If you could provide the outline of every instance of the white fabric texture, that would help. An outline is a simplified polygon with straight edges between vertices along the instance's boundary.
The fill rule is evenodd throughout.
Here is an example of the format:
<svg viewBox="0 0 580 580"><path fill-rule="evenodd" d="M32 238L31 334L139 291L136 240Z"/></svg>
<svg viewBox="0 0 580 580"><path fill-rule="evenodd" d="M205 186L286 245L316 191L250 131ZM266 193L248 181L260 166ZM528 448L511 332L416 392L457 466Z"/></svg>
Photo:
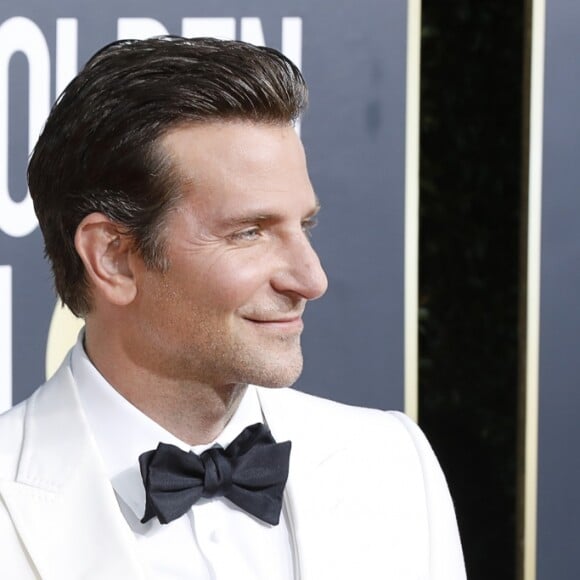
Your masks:
<svg viewBox="0 0 580 580"><path fill-rule="evenodd" d="M432 450L419 428L402 414L347 406L291 390L255 388L262 413L276 441L292 440L289 476L285 494L286 517L294 542L294 576L298 580L465 580L465 570L453 507L445 480ZM77 385L71 373L69 355L54 377L25 401L0 417L0 578L28 580L149 580L135 533L128 526L81 405ZM228 554L216 548L217 558L227 560ZM242 578L235 572L230 578Z"/></svg>

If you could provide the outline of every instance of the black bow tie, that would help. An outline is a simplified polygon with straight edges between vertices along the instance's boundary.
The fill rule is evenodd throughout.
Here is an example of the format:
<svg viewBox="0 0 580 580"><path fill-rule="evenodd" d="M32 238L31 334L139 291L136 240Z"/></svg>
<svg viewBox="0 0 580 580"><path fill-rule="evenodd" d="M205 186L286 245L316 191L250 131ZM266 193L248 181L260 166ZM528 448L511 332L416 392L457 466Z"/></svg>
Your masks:
<svg viewBox="0 0 580 580"><path fill-rule="evenodd" d="M276 443L267 427L260 422L248 427L225 448L217 447L210 448L198 455L192 452L186 452L173 445L159 443L157 449L144 453L139 457L140 467L146 493L145 514L140 522L144 523L156 516L162 524L166 524L187 512L199 499L223 496L247 512L268 523L275 525L279 523L283 491L288 475L291 442Z"/></svg>

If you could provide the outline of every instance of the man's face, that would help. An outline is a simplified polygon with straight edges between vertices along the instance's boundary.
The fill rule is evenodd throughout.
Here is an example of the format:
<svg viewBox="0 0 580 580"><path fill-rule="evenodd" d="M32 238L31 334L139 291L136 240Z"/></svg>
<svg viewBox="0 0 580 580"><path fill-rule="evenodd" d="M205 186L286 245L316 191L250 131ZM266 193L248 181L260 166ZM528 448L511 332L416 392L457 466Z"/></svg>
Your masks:
<svg viewBox="0 0 580 580"><path fill-rule="evenodd" d="M168 217L166 231L169 270L164 273L139 268L137 275L136 324L131 354L152 371L174 379L219 385L250 382L268 386L288 386L297 379L302 369L300 337L303 326L301 317L307 301L320 297L326 291L327 281L317 256L310 245L308 233L317 211L317 201L308 177L303 148L292 127L241 122L219 122L174 129L162 139L161 146L173 162L181 181L182 199Z"/></svg>

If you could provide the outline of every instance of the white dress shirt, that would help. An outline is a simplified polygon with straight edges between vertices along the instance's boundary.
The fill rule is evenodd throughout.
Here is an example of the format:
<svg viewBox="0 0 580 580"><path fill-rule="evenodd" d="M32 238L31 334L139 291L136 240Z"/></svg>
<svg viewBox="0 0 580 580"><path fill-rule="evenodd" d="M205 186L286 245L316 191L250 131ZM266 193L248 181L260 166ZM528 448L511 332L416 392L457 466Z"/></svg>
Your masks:
<svg viewBox="0 0 580 580"><path fill-rule="evenodd" d="M82 334L72 352L71 366L74 378L78 386L80 401L119 503L120 508L137 541L139 554L148 578L159 580L169 579L184 580L294 580L293 542L285 500L279 525L272 526L246 513L225 498L200 499L186 514L164 526L155 517L144 524L140 523L145 507L145 494L139 468L138 456L142 453L156 448L159 442L172 444L186 451L192 450L198 454L217 443L224 448L248 425L264 421L255 387L249 386L236 412L217 439L210 444L191 447L167 431L131 404L110 385L88 359L83 347Z"/></svg>

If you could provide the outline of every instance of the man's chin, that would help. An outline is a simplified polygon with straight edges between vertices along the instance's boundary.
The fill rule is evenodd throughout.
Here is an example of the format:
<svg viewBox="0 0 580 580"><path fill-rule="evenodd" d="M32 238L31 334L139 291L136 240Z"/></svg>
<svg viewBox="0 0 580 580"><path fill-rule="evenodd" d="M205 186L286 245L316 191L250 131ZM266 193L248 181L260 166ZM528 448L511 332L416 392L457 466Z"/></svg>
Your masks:
<svg viewBox="0 0 580 580"><path fill-rule="evenodd" d="M290 388L294 385L296 381L292 381L292 382L285 383L279 382L281 383L273 383L275 382L269 383L262 382L260 383L254 383L258 386L270 389L281 389Z"/></svg>
<svg viewBox="0 0 580 580"><path fill-rule="evenodd" d="M302 358L300 362L296 361L293 365L288 365L282 368L278 368L262 369L262 372L256 374L251 383L264 387L271 388L284 388L293 386L301 375L303 366L302 363Z"/></svg>

